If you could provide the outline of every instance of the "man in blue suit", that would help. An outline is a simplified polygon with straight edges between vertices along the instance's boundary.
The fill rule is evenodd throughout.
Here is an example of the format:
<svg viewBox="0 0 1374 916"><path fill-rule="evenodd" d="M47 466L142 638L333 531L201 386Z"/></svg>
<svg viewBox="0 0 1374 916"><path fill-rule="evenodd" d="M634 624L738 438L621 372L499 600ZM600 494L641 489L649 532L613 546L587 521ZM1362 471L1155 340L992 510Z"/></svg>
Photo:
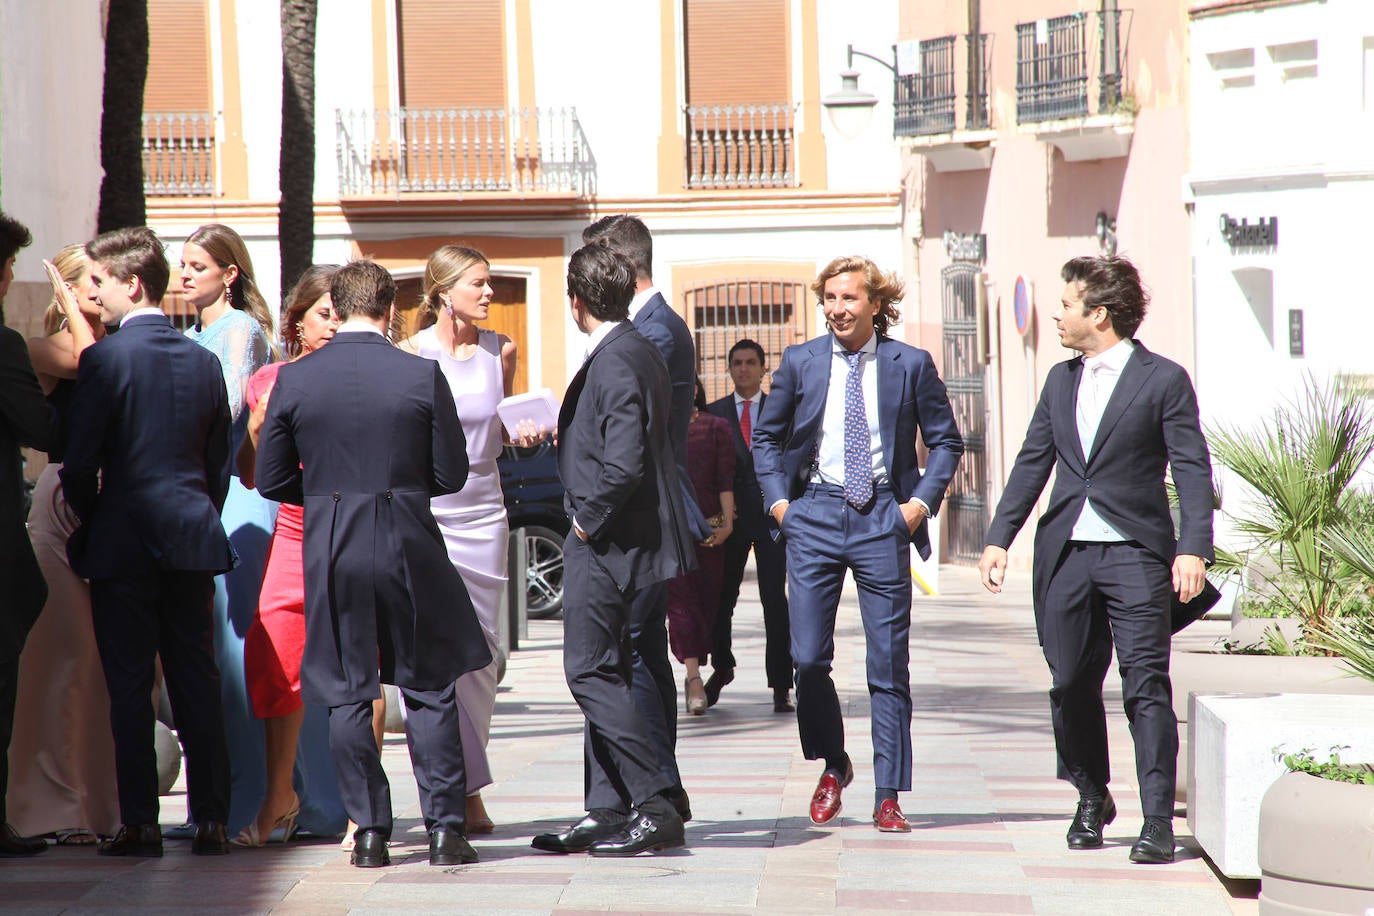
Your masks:
<svg viewBox="0 0 1374 916"><path fill-rule="evenodd" d="M104 855L161 857L152 695L155 657L160 655L168 693L186 756L191 820L197 824L192 849L199 854L227 854L225 830L230 788L218 669L214 660L212 621L213 576L230 570L237 561L219 518L229 485L231 453L230 410L219 359L174 329L159 306L171 274L160 239L143 227L107 232L85 246L102 321L119 329L82 353L70 415L70 434L60 475L66 499L81 523L67 544L73 570L90 581L94 630L109 693L122 827L97 850Z"/></svg>
<svg viewBox="0 0 1374 916"><path fill-rule="evenodd" d="M899 281L863 257L841 257L827 265L813 284L831 333L785 350L754 433L754 465L767 507L786 539L792 655L796 667L797 711L802 749L807 759L824 759L825 767L809 807L813 824L829 824L841 810L841 792L853 779L853 766L845 749L842 711L831 674L836 614L845 572L852 569L865 631L875 770L874 826L887 833L910 830L898 803L897 792L911 789L912 758L908 639L910 630L911 584L908 544L929 557L927 518L937 512L964 448L945 390L929 353L886 337L903 290ZM919 471L916 449L918 430L929 452L926 473Z"/></svg>
<svg viewBox="0 0 1374 916"><path fill-rule="evenodd" d="M683 491L683 502L690 530L698 543L712 534L695 500L687 470L687 432L693 410L696 372L695 348L684 319L671 309L652 281L652 238L645 224L635 216L620 214L602 218L582 231L584 244L601 240L632 263L636 272L635 293L629 305L629 317L635 329L661 352L668 369L671 392L668 432ZM642 587L633 598L630 628L634 694L658 757L660 775L671 785L667 795L684 821L691 820L690 806L675 757L677 693L672 666L668 657L666 581ZM619 801L614 779L588 747L589 775L588 805L613 809Z"/></svg>

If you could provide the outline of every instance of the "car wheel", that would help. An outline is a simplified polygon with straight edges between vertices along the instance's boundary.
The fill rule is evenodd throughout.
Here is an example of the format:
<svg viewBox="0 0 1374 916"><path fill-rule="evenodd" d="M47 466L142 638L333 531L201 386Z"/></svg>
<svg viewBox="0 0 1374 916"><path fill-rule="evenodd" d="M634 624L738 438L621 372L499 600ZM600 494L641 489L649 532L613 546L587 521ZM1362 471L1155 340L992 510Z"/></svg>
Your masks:
<svg viewBox="0 0 1374 916"><path fill-rule="evenodd" d="M563 558L564 536L555 530L543 526L531 525L518 529L525 539L527 555L526 578L526 600L527 616L532 619L546 619L555 617L561 612L563 593Z"/></svg>

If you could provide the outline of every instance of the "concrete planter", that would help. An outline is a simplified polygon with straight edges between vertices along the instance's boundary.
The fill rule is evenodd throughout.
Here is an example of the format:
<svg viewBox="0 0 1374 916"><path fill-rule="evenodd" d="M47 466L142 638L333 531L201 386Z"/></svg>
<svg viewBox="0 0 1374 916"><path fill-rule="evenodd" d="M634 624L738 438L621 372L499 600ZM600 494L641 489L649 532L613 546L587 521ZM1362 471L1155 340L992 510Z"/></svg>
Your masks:
<svg viewBox="0 0 1374 916"><path fill-rule="evenodd" d="M1364 914L1374 907L1374 787L1338 782L1299 773L1288 773L1274 783L1263 798L1259 831L1259 861L1262 873L1259 916L1324 916L1338 914Z"/></svg>
<svg viewBox="0 0 1374 916"><path fill-rule="evenodd" d="M1187 782L1189 699L1190 694L1266 694L1271 693L1374 694L1374 683L1348 674L1339 658L1247 655L1231 655L1207 652L1175 650L1171 656L1171 678L1173 686L1173 707L1180 723L1179 781L1175 795L1180 803L1186 801L1188 789Z"/></svg>

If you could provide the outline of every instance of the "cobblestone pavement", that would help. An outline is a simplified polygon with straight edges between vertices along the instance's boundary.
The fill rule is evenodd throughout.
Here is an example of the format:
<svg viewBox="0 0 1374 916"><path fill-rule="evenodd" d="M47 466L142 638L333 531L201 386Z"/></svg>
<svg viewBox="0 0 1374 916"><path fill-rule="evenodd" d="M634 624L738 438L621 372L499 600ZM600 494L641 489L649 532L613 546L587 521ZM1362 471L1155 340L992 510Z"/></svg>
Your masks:
<svg viewBox="0 0 1374 916"><path fill-rule="evenodd" d="M687 850L622 861L532 852L530 836L571 823L581 812L581 719L562 680L559 622L531 622L529 637L511 660L498 700L490 752L500 781L483 795L498 826L494 836L475 838L480 864L452 869L430 868L403 736L389 736L384 755L398 818L390 869L352 869L336 841L301 841L214 858L192 857L188 841L169 841L162 860L104 860L87 848L53 848L32 860L0 860L0 908L7 912L424 913L750 912L771 913L885 912L1031 914L1254 914L1254 883L1225 884L1199 854L1179 816L1180 860L1172 866L1135 866L1126 857L1141 823L1130 745L1116 682L1109 682L1115 796L1122 810L1102 850L1068 852L1063 837L1076 796L1056 779L1047 702L1047 673L1034 638L1027 574L1018 573L1000 599L984 594L972 570L945 567L940 597L915 599L911 654L916 768L913 791L900 798L915 830L907 835L880 834L871 826L872 776L862 632L852 590L847 588L838 627L836 673L857 774L836 827L814 828L805 814L821 765L802 759L793 716L773 714L763 675L762 624L757 601L742 602L735 619L740 667L736 680L704 717L679 717L679 758L695 815L687 830ZM184 795L163 799L162 823L177 824L184 818Z"/></svg>

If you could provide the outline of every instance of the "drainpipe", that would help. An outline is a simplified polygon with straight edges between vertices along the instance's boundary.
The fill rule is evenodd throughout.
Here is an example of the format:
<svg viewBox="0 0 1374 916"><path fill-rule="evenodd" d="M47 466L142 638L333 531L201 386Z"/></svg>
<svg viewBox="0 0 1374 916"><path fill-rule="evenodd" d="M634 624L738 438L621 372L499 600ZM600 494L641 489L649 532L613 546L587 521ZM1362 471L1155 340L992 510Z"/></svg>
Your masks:
<svg viewBox="0 0 1374 916"><path fill-rule="evenodd" d="M988 127L987 106L984 100L987 89L984 83L983 49L981 39L981 0L968 0L968 22L967 51L969 71L968 75L969 93L967 114L965 125L966 129L979 129Z"/></svg>
<svg viewBox="0 0 1374 916"><path fill-rule="evenodd" d="M1099 114L1111 113L1119 106L1121 99L1120 24L1120 13L1117 0L1102 0L1100 12L1100 39Z"/></svg>

